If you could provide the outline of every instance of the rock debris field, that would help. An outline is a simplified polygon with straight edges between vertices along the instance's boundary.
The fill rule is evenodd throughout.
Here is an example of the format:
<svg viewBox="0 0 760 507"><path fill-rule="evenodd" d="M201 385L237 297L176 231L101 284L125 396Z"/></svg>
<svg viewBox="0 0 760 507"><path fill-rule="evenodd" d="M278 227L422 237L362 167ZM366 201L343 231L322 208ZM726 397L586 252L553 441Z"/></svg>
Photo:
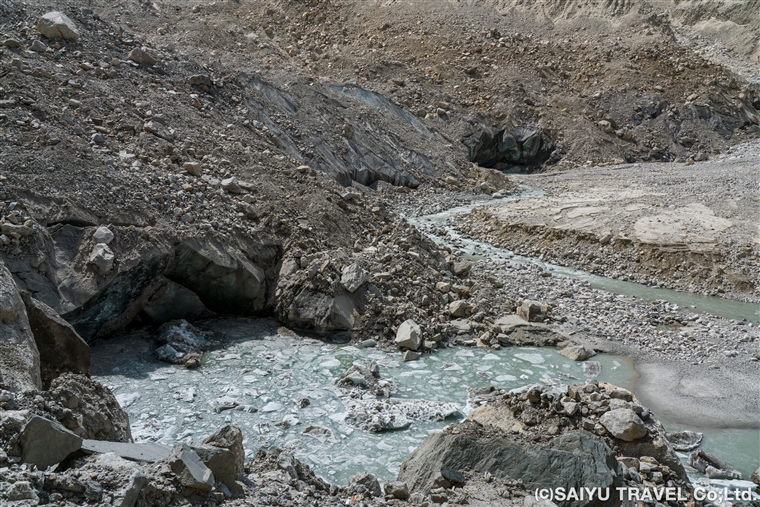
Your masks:
<svg viewBox="0 0 760 507"><path fill-rule="evenodd" d="M534 488L625 487L642 494L679 486L689 498L668 505L710 505L694 494L702 487L748 492L758 503L760 361L758 160L760 131L760 3L705 0L584 0L429 2L363 0L73 1L0 0L0 505L115 506L411 505L530 506L571 505L535 500Z"/></svg>

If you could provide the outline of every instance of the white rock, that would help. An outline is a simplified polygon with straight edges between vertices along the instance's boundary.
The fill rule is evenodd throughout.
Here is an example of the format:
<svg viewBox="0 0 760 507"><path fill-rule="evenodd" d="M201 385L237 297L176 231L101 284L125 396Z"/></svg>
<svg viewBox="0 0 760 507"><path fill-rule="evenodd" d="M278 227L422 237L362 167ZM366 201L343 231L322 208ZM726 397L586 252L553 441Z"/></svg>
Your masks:
<svg viewBox="0 0 760 507"><path fill-rule="evenodd" d="M229 178L221 180L221 185L224 190L228 192L233 193L239 194L243 192L238 180L234 177Z"/></svg>
<svg viewBox="0 0 760 507"><path fill-rule="evenodd" d="M37 30L43 35L48 38L61 38L73 42L79 39L80 34L73 21L62 13L57 11L53 11L45 14L37 21L36 26Z"/></svg>
<svg viewBox="0 0 760 507"><path fill-rule="evenodd" d="M134 48L129 54L127 58L139 64L148 65L153 65L158 62L154 57L149 54L143 49L138 48Z"/></svg>
<svg viewBox="0 0 760 507"><path fill-rule="evenodd" d="M114 239L114 235L112 231L106 227L101 226L94 232L93 237L98 244L108 244Z"/></svg>
<svg viewBox="0 0 760 507"><path fill-rule="evenodd" d="M115 255L107 245L102 243L97 243L93 249L88 261L96 266L102 274L107 274L112 270L115 258Z"/></svg>
<svg viewBox="0 0 760 507"><path fill-rule="evenodd" d="M369 279L369 273L364 270L358 263L354 263L344 268L342 272L341 283L348 292L353 293Z"/></svg>
<svg viewBox="0 0 760 507"><path fill-rule="evenodd" d="M396 347L405 348L412 350L416 350L420 347L422 333L419 325L410 319L401 324L398 329L395 340Z"/></svg>

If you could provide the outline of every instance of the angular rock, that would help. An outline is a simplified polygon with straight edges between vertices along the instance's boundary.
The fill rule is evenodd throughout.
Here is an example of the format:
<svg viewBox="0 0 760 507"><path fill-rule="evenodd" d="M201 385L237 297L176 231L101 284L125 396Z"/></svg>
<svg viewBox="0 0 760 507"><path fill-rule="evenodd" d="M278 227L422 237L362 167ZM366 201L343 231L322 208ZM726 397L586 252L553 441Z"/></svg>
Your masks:
<svg viewBox="0 0 760 507"><path fill-rule="evenodd" d="M201 491L211 491L214 486L215 480L212 472L201 460L197 453L185 443L175 447L167 460L172 470L177 476L183 486Z"/></svg>
<svg viewBox="0 0 760 507"><path fill-rule="evenodd" d="M31 483L27 481L18 481L9 486L5 493L9 500L14 501L32 500L36 504L39 498Z"/></svg>
<svg viewBox="0 0 760 507"><path fill-rule="evenodd" d="M24 303L11 274L0 261L0 388L14 392L20 392L25 390L40 389L41 385L40 358L37 346L29 324Z"/></svg>
<svg viewBox="0 0 760 507"><path fill-rule="evenodd" d="M79 450L82 444L83 439L56 422L35 415L28 421L21 434L20 443L22 450L22 462L33 464L43 470L60 462L72 453Z"/></svg>
<svg viewBox="0 0 760 507"><path fill-rule="evenodd" d="M30 326L37 348L40 352L40 365L42 386L47 389L53 379L65 372L88 374L91 360L91 353L89 345L80 337L74 328L51 308L32 297L28 292L21 293L27 313Z"/></svg>
<svg viewBox="0 0 760 507"><path fill-rule="evenodd" d="M385 495L390 496L396 499L403 500L407 500L410 496L409 489L406 483L399 481L386 481L383 486L384 491Z"/></svg>
<svg viewBox="0 0 760 507"><path fill-rule="evenodd" d="M36 39L30 47L30 50L35 52L39 52L41 53L47 51L48 47L47 45Z"/></svg>
<svg viewBox="0 0 760 507"><path fill-rule="evenodd" d="M164 125L156 121L148 121L143 125L143 129L148 132L156 136L169 142L173 140L174 136Z"/></svg>
<svg viewBox="0 0 760 507"><path fill-rule="evenodd" d="M408 350L403 353L402 359L404 362L408 362L416 360L420 358L420 354L419 353L412 350Z"/></svg>
<svg viewBox="0 0 760 507"><path fill-rule="evenodd" d="M473 266L471 262L466 260L462 260L454 263L452 267L452 273L456 276L460 277L466 275L471 270Z"/></svg>
<svg viewBox="0 0 760 507"><path fill-rule="evenodd" d="M36 27L39 32L46 37L52 39L59 38L73 42L79 40L80 34L76 26L72 20L62 13L57 11L53 11L45 14L36 22Z"/></svg>
<svg viewBox="0 0 760 507"><path fill-rule="evenodd" d="M457 300L449 303L449 309L451 316L457 318L464 317L470 310L470 306L468 302L464 300Z"/></svg>
<svg viewBox="0 0 760 507"><path fill-rule="evenodd" d="M382 491L376 477L368 472L359 472L350 477L348 482L349 486L356 485L362 485L367 491L370 496L375 497L382 496Z"/></svg>
<svg viewBox="0 0 760 507"><path fill-rule="evenodd" d="M89 258L89 262L95 265L101 274L106 275L112 271L114 264L115 256L111 249L105 244L101 243L97 243L93 248Z"/></svg>
<svg viewBox="0 0 760 507"><path fill-rule="evenodd" d="M115 507L133 507L137 504L138 497L141 491L150 481L150 476L147 475L145 468L135 462L126 460L113 453L105 453L92 458L91 466L100 472L109 471L114 472L114 475L120 480L109 489L109 493L112 497L111 504Z"/></svg>
<svg viewBox="0 0 760 507"><path fill-rule="evenodd" d="M369 273L364 270L358 263L354 263L343 269L341 279L341 284L348 292L353 293L360 287L369 280Z"/></svg>
<svg viewBox="0 0 760 507"><path fill-rule="evenodd" d="M742 474L731 466L713 455L700 450L696 450L690 454L688 464L706 475L709 479L722 479L733 480L735 479L742 480Z"/></svg>
<svg viewBox="0 0 760 507"><path fill-rule="evenodd" d="M528 322L543 322L548 316L551 310L549 305L535 301L529 300L524 300L521 305L517 309L516 314L524 320Z"/></svg>
<svg viewBox="0 0 760 507"><path fill-rule="evenodd" d="M114 237L114 233L107 227L102 226L97 228L93 235L93 239L99 244L109 244L113 241Z"/></svg>
<svg viewBox="0 0 760 507"><path fill-rule="evenodd" d="M135 48L130 51L127 57L130 60L142 65L147 65L151 66L156 64L157 60L146 51L145 48Z"/></svg>
<svg viewBox="0 0 760 507"><path fill-rule="evenodd" d="M559 354L568 358L574 361L584 361L596 355L594 351L581 345L571 345L566 347L558 352Z"/></svg>
<svg viewBox="0 0 760 507"><path fill-rule="evenodd" d="M559 342L567 339L567 337L555 331L550 327L546 325L529 323L517 315L509 315L498 319L495 324L500 327L501 331L496 337L499 342L503 344L522 346L552 346Z"/></svg>
<svg viewBox="0 0 760 507"><path fill-rule="evenodd" d="M239 194L243 193L243 190L239 182L234 176L230 178L224 179L221 182L222 189L230 193Z"/></svg>
<svg viewBox="0 0 760 507"><path fill-rule="evenodd" d="M228 450L230 454L228 463L229 469L229 474L222 475L228 475L234 480L240 479L244 473L244 464L245 454L243 446L243 435L240 429L234 426L227 425L205 438L202 443L206 446L211 446L222 449ZM223 480L221 476L217 476L218 479Z"/></svg>
<svg viewBox="0 0 760 507"><path fill-rule="evenodd" d="M633 410L626 408L618 408L620 409L611 410L603 414L599 421L610 434L616 438L629 442L640 439L647 435L647 429L643 422Z"/></svg>
<svg viewBox="0 0 760 507"><path fill-rule="evenodd" d="M421 344L422 334L420 326L410 319L402 323L397 330L396 337L394 342L397 347L412 350L417 350Z"/></svg>
<svg viewBox="0 0 760 507"><path fill-rule="evenodd" d="M760 466L758 466L758 467L751 475L749 479L751 481L755 483L756 484L760 485Z"/></svg>
<svg viewBox="0 0 760 507"><path fill-rule="evenodd" d="M202 172L202 168L200 163L196 162L185 162L182 167L190 174L196 176L201 176Z"/></svg>
<svg viewBox="0 0 760 507"><path fill-rule="evenodd" d="M472 422L465 422L428 437L403 463L397 479L410 485L411 491L422 493L435 486L436 479L445 478L441 472L444 467L454 470L469 470L481 474L487 472L496 477L522 481L529 489L540 488L579 488L583 487L614 488L622 485L622 475L618 463L610 449L601 438L583 430L570 431L545 443L525 442L496 434ZM611 493L609 502L599 502L592 505L603 507L615 505L615 495Z"/></svg>
<svg viewBox="0 0 760 507"><path fill-rule="evenodd" d="M698 432L688 431L683 431L677 432L666 433L665 436L675 450L683 452L692 451L700 445L703 439L703 434Z"/></svg>

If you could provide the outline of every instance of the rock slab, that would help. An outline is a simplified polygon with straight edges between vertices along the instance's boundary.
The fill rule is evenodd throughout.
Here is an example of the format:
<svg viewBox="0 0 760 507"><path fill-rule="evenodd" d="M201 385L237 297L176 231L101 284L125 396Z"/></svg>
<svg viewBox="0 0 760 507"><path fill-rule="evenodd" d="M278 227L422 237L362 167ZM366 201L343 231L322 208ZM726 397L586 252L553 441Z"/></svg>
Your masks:
<svg viewBox="0 0 760 507"><path fill-rule="evenodd" d="M21 433L20 442L22 450L22 462L33 464L42 470L59 463L72 453L80 449L83 441L81 438L58 423L39 416L33 416L26 425Z"/></svg>

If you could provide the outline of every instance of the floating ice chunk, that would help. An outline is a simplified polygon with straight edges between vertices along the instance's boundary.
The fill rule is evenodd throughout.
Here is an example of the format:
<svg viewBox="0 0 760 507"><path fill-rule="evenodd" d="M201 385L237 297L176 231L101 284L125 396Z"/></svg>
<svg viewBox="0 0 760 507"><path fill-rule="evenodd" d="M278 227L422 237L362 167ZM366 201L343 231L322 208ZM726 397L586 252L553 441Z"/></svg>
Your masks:
<svg viewBox="0 0 760 507"><path fill-rule="evenodd" d="M482 360L499 360L500 358L500 357L494 354L489 353L484 356L483 356Z"/></svg>
<svg viewBox="0 0 760 507"><path fill-rule="evenodd" d="M517 377L510 375L500 375L496 377L493 379L499 382L509 382L516 381Z"/></svg>
<svg viewBox="0 0 760 507"><path fill-rule="evenodd" d="M283 405L277 402L272 401L268 403L260 410L265 413L274 412L275 412L283 409Z"/></svg>
<svg viewBox="0 0 760 507"><path fill-rule="evenodd" d="M475 354L470 350L466 349L462 349L458 351L454 354L458 357L474 357Z"/></svg>
<svg viewBox="0 0 760 507"><path fill-rule="evenodd" d="M531 363L532 364L541 364L545 362L545 358L541 355L537 353L515 353L514 355L515 357Z"/></svg>
<svg viewBox="0 0 760 507"><path fill-rule="evenodd" d="M132 405L141 397L140 393L134 392L132 393L120 393L115 396L117 401L122 408L126 408Z"/></svg>
<svg viewBox="0 0 760 507"><path fill-rule="evenodd" d="M339 367L341 364L339 360L334 358L328 360L321 363L320 366L326 368L332 368Z"/></svg>

